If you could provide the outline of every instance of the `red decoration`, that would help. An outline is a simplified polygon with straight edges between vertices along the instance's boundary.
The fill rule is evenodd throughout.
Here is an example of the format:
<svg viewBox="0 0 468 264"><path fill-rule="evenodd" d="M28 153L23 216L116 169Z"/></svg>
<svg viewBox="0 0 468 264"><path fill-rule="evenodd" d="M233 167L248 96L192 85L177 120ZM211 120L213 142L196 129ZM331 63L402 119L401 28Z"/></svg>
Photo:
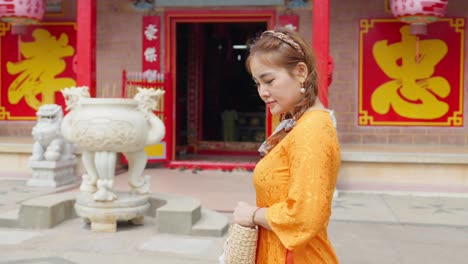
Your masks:
<svg viewBox="0 0 468 264"><path fill-rule="evenodd" d="M358 125L365 126L450 126L459 127L463 126L464 78L465 18L444 18L431 25L434 29L432 34L421 38L421 50L424 55L418 64L413 60L415 53L413 46L415 41L415 36L411 35L409 26L394 19L364 19L360 20L359 79Z"/></svg>
<svg viewBox="0 0 468 264"><path fill-rule="evenodd" d="M25 25L37 23L42 20L45 13L45 0L0 0L0 19L6 22L8 22L14 25Z"/></svg>
<svg viewBox="0 0 468 264"><path fill-rule="evenodd" d="M41 104L53 103L64 106L63 96L60 94L60 90L67 87L76 86L76 75L73 69L73 62L76 51L76 24L72 22L55 22L53 23L40 23L36 25L28 26L27 35L14 35L9 24L0 23L0 54L2 54L0 72L0 84L2 88L0 94L0 120L36 120L36 111Z"/></svg>
<svg viewBox="0 0 468 264"><path fill-rule="evenodd" d="M410 30L411 34L417 36L416 47L416 57L415 59L418 64L421 59L419 49L419 35L427 35L427 24L437 21L439 18L443 17L449 0L391 0L390 4L393 15L401 21L407 23L411 25Z"/></svg>
<svg viewBox="0 0 468 264"><path fill-rule="evenodd" d="M437 21L439 17L440 18L444 16L448 2L448 0L391 0L391 4L390 2L392 12L396 18L403 22L411 24L426 24Z"/></svg>

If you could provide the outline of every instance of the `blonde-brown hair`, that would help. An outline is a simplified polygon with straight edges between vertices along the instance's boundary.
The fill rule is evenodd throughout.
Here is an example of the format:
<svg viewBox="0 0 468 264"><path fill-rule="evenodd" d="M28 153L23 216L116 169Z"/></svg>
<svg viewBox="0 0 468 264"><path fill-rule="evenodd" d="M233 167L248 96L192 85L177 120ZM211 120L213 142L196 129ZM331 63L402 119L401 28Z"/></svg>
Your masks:
<svg viewBox="0 0 468 264"><path fill-rule="evenodd" d="M299 62L305 63L308 69L308 73L304 83L305 92L304 97L294 108L292 112L285 113L280 116L280 121L290 118L298 119L303 115L305 111L313 105L318 95L318 76L316 68L316 59L310 46L299 33L284 28L280 28L273 31L265 31L261 36L249 43L249 55L246 60L246 68L251 75L250 63L253 56L268 56L268 61L277 66L285 68L292 77L293 71ZM284 129L267 138L267 143L270 149L274 147L280 140L286 136L289 131Z"/></svg>

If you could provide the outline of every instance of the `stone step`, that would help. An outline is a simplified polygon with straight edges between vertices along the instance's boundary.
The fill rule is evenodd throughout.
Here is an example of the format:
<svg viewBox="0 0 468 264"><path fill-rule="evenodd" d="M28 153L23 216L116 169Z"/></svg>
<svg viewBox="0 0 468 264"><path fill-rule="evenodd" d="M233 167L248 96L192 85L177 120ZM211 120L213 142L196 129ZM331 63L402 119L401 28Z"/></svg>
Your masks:
<svg viewBox="0 0 468 264"><path fill-rule="evenodd" d="M221 237L226 233L228 222L227 217L217 212L206 209L202 209L200 201L189 197L167 194L157 194L150 194L150 199L151 209L146 215L152 217L156 217L156 224L158 232L171 234ZM79 192L77 190L40 196L22 202L20 206L10 208L0 215L0 227L17 228L31 228L35 229L52 228L60 223L69 219L77 217L74 207L75 200Z"/></svg>
<svg viewBox="0 0 468 264"><path fill-rule="evenodd" d="M20 207L18 207L0 214L0 227L2 227L13 228L18 226L18 221L19 217Z"/></svg>
<svg viewBox="0 0 468 264"><path fill-rule="evenodd" d="M58 193L37 197L23 202L19 212L18 227L25 228L41 229L46 228L51 228L69 219L76 217L74 209L75 198L77 194L76 190L70 192Z"/></svg>
<svg viewBox="0 0 468 264"><path fill-rule="evenodd" d="M162 233L185 235L206 236L210 236L221 237L226 233L228 225L228 220L226 216L211 210L206 209L202 209L200 201L194 199L189 197L164 195L160 194L152 195L153 199L152 204L156 200L165 200L167 203L156 209L156 220L158 231Z"/></svg>
<svg viewBox="0 0 468 264"><path fill-rule="evenodd" d="M192 235L199 236L205 236L220 237L224 236L228 229L229 224L228 219L225 215L219 213L211 210L206 209L202 209L201 218L198 222L193 225L192 230Z"/></svg>
<svg viewBox="0 0 468 264"><path fill-rule="evenodd" d="M24 174L31 174L31 170L29 164L29 160L32 155L32 151L34 142L33 137L31 137L0 136L0 167L2 170L0 173L0 178L6 175L13 176L13 178L17 178L22 176ZM77 147L74 153L77 159L77 164L76 162L75 169L76 175L82 175L84 171L85 171L81 161L81 150ZM15 175L19 175L18 177Z"/></svg>
<svg viewBox="0 0 468 264"><path fill-rule="evenodd" d="M200 220L201 216L201 203L194 199L186 197L180 197L178 198L172 198L166 199L166 204L156 209L156 220L158 231L162 233L185 235L190 235L192 230L193 225Z"/></svg>
<svg viewBox="0 0 468 264"><path fill-rule="evenodd" d="M32 153L32 146L34 142L32 137L28 138L26 137L22 138L18 137L0 137L0 167L2 168L2 172L21 173L30 173L30 169L27 165L28 160Z"/></svg>

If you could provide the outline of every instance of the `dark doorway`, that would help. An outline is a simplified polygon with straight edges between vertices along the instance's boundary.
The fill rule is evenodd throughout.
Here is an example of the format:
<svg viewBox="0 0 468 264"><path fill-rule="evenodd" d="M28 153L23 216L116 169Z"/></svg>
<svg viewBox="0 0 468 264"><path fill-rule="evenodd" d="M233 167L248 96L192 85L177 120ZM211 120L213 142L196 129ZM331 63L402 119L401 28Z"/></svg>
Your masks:
<svg viewBox="0 0 468 264"><path fill-rule="evenodd" d="M205 151L214 153L231 152L250 154L265 138L265 106L258 95L252 79L245 68L245 60L248 53L246 47L247 41L267 29L267 24L263 22L251 23L244 22L240 23L177 23L177 59L176 126L176 149L179 154L189 152L201 153Z"/></svg>

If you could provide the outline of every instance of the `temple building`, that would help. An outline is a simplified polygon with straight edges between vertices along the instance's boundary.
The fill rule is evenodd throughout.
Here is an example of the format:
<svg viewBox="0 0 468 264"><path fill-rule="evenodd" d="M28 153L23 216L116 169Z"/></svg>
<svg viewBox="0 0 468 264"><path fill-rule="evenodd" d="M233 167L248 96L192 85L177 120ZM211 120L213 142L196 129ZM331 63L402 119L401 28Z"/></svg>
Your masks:
<svg viewBox="0 0 468 264"><path fill-rule="evenodd" d="M166 92L159 102L156 113L166 125L166 136L160 144L147 147L149 165L160 164L169 167L230 170L238 168L252 170L259 159L257 149L278 123L278 119L270 114L261 100L245 67L249 41L265 30L286 27L299 32L308 39L315 52L320 81L319 98L335 114L342 155L342 163L337 188L343 190L355 191L464 194L468 191L468 130L464 121L466 76L466 13L468 2L463 0L402 1L394 0L195 0L117 0L113 1L79 0L0 1L0 164L0 177L27 177L29 170L27 163L32 144L31 130L36 122L36 112L41 105L54 103L65 107L61 89L76 86L88 86L93 97L133 97L137 87L162 89ZM411 10L404 5L412 1ZM125 156L119 162L125 166Z"/></svg>

